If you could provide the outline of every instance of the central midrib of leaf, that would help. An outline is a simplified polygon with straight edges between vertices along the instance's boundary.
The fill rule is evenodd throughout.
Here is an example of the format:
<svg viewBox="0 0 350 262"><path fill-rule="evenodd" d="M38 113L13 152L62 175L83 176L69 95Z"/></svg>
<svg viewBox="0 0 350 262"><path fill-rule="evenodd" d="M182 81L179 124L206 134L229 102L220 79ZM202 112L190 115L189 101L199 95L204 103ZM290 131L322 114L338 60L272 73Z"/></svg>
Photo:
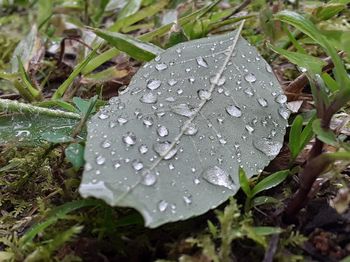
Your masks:
<svg viewBox="0 0 350 262"><path fill-rule="evenodd" d="M143 174L138 182L118 198L116 202L118 202L122 199L138 185L141 183L143 176L151 171L156 168L161 161L165 159L163 158L168 155L172 149L176 146L177 142L181 139L189 124L191 124L196 117L197 117L201 110L206 104L210 99L205 99L207 100L203 100L195 110L195 113L186 121L181 129L180 133L175 137L173 141L170 145L167 151L164 152L153 164L153 165L143 172ZM215 76L215 78L212 82L209 91L211 95L218 84L219 79L221 78L226 68L229 61L233 54L238 41L240 35L244 25L245 19L240 24L234 39L233 40L232 45L228 47L229 52L224 62L219 71Z"/></svg>

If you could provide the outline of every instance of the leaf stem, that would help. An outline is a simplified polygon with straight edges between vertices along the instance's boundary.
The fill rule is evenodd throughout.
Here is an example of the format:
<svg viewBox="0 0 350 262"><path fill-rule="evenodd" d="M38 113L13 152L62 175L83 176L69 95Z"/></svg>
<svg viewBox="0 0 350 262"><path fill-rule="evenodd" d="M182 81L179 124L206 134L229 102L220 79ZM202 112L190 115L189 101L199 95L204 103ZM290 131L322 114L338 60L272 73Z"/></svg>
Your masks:
<svg viewBox="0 0 350 262"><path fill-rule="evenodd" d="M7 99L0 99L0 110L7 112L29 113L43 114L43 115L75 119L80 119L81 117L80 115L76 113L68 112L61 110L57 110L40 107Z"/></svg>

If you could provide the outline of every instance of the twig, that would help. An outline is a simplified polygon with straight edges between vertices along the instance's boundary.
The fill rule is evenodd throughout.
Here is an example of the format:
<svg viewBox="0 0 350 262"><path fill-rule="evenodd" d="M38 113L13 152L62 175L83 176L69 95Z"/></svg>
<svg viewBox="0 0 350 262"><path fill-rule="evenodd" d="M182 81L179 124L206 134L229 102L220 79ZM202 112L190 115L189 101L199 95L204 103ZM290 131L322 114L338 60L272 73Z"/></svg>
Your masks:
<svg viewBox="0 0 350 262"><path fill-rule="evenodd" d="M269 245L267 250L266 250L263 262L272 262L275 254L277 250L278 246L279 239L279 235L277 234L276 234L272 236L269 242Z"/></svg>

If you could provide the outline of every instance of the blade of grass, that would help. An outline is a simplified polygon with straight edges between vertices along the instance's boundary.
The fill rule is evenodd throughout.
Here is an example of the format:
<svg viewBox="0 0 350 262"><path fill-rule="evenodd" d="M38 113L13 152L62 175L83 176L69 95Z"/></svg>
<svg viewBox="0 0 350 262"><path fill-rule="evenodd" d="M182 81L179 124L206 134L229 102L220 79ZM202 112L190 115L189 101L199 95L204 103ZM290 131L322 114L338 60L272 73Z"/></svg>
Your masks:
<svg viewBox="0 0 350 262"><path fill-rule="evenodd" d="M164 7L168 4L168 0L162 0L145 8L144 8L140 10L136 13L122 19L118 19L112 26L107 29L110 31L117 32L138 22L148 17L152 17L153 16L157 13L164 9Z"/></svg>
<svg viewBox="0 0 350 262"><path fill-rule="evenodd" d="M336 50L328 41L325 37L316 27L311 21L307 19L303 16L295 12L287 10L285 10L278 13L273 17L281 21L292 25L302 32L307 35L323 47L328 55L332 58L335 67L335 71L336 79L340 82L341 88L350 89L350 79L347 74L346 70Z"/></svg>
<svg viewBox="0 0 350 262"><path fill-rule="evenodd" d="M258 193L276 186L283 182L287 177L290 171L288 170L283 170L278 172L277 172L270 175L259 182L252 190L252 197L254 197Z"/></svg>
<svg viewBox="0 0 350 262"><path fill-rule="evenodd" d="M100 47L98 47L91 51L90 54L79 64L78 64L70 75L58 88L54 94L53 93L52 99L58 99L62 98L65 93L69 87L73 82L76 77L80 74L83 69L95 55L97 50Z"/></svg>
<svg viewBox="0 0 350 262"><path fill-rule="evenodd" d="M164 51L164 50L150 43L144 42L130 36L120 33L97 29L92 29L97 35L105 40L119 50L124 52L135 59L143 61L148 61L152 59Z"/></svg>
<svg viewBox="0 0 350 262"><path fill-rule="evenodd" d="M33 98L33 100L42 100L42 96L41 91L34 87L25 70L22 62L19 56L17 56L17 58L19 70L20 75L25 88L27 89L30 94Z"/></svg>
<svg viewBox="0 0 350 262"><path fill-rule="evenodd" d="M121 52L115 48L112 48L108 50L97 56L88 63L85 70L81 71L84 75L89 73L107 61L118 55ZM215 2L196 11L186 16L179 19L178 22L180 26L182 26L187 23L194 20L198 17L203 15L207 13L218 4L222 0L216 0ZM151 32L147 33L143 35L138 38L139 40L147 42L152 41L152 39L158 36L162 36L170 30L174 23L172 23L162 26Z"/></svg>

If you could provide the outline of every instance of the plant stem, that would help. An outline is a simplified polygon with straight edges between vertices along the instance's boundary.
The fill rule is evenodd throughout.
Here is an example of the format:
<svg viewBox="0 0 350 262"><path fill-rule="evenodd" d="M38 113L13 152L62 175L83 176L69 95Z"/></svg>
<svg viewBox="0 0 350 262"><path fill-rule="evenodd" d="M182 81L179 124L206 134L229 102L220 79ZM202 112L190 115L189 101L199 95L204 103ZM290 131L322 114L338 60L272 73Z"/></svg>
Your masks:
<svg viewBox="0 0 350 262"><path fill-rule="evenodd" d="M56 110L35 106L34 106L30 104L22 103L20 102L7 99L0 99L0 110L2 110L6 112L10 112L29 113L40 114L49 116L67 118L76 119L80 119L81 117L79 114L60 110Z"/></svg>

